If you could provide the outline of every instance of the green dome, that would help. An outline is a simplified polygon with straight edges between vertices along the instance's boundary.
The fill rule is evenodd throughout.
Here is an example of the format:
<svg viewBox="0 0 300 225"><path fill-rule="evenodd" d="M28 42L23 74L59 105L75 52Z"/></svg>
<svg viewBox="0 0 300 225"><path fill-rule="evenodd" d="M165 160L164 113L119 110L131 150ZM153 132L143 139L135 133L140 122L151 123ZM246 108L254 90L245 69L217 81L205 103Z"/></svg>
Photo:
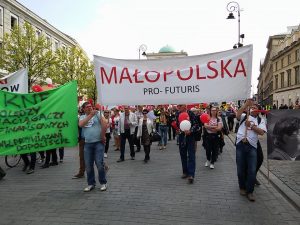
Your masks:
<svg viewBox="0 0 300 225"><path fill-rule="evenodd" d="M171 53L176 52L174 48L168 45L167 45L163 47L159 50L159 53Z"/></svg>

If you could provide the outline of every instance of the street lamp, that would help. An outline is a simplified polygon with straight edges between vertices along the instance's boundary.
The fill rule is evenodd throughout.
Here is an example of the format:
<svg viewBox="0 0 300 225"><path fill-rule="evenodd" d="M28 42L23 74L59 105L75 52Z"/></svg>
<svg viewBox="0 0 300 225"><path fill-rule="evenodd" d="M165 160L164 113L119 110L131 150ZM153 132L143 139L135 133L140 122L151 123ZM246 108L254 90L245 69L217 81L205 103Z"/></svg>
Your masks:
<svg viewBox="0 0 300 225"><path fill-rule="evenodd" d="M146 56L146 54L147 46L145 44L141 44L143 45L140 45L138 50L139 52L139 61L141 57L141 53L142 51L142 55L145 56Z"/></svg>
<svg viewBox="0 0 300 225"><path fill-rule="evenodd" d="M236 48L243 47L243 43L242 45L241 40L242 39L246 36L244 34L240 34L240 11L241 11L240 7L238 3L234 1L227 3L227 11L229 11L230 12L227 18L228 19L235 19L233 12L238 12L238 43L233 46L233 48Z"/></svg>

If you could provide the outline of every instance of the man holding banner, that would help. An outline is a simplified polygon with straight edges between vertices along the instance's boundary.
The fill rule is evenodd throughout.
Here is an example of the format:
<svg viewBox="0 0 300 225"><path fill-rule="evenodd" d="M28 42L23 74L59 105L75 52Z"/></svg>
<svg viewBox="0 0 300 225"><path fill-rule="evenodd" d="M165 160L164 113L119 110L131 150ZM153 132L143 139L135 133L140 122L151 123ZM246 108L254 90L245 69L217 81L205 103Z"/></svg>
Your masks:
<svg viewBox="0 0 300 225"><path fill-rule="evenodd" d="M96 184L95 177L94 166L95 162L98 170L99 181L101 185L100 190L104 192L107 188L107 183L106 176L104 168L104 144L106 140L105 132L106 134L107 125L101 114L96 110L94 110L89 102L84 102L82 108L86 114L79 117L79 127L82 127L83 136L85 137L84 152L84 156L87 175L87 179L88 185L83 191L88 192L94 189Z"/></svg>
<svg viewBox="0 0 300 225"><path fill-rule="evenodd" d="M262 118L259 124L257 116L258 114L257 109L259 108L254 104L253 100L248 99L245 103L237 112L236 118L241 122L237 133L236 148L236 154L237 172L240 190L240 194L247 197L251 202L255 201L253 194L256 177L257 157L257 151L258 135L262 135L267 131L265 122ZM247 109L247 114L242 113ZM250 107L250 116L248 111Z"/></svg>

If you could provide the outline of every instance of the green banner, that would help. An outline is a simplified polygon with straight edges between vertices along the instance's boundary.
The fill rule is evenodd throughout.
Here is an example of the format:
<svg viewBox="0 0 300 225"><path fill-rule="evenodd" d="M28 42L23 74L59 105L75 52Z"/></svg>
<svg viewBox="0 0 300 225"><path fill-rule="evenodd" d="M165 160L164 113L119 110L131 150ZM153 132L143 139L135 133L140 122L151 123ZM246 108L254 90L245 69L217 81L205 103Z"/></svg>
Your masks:
<svg viewBox="0 0 300 225"><path fill-rule="evenodd" d="M57 88L43 92L26 94L22 94L0 91L0 155L7 155L29 153L39 151L43 151L60 147L69 147L77 145L78 137L78 123L77 100L77 82L73 81Z"/></svg>

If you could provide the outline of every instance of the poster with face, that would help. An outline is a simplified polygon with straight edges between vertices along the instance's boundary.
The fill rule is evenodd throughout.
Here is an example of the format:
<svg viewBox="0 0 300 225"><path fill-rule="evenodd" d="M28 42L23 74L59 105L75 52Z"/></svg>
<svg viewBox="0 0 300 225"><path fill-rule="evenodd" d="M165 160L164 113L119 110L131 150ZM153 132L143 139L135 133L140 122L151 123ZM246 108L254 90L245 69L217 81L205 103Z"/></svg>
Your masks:
<svg viewBox="0 0 300 225"><path fill-rule="evenodd" d="M290 160L294 161L296 160L300 160L300 110L271 110L268 116L268 121L267 126L268 132L267 137L268 159L279 160Z"/></svg>

